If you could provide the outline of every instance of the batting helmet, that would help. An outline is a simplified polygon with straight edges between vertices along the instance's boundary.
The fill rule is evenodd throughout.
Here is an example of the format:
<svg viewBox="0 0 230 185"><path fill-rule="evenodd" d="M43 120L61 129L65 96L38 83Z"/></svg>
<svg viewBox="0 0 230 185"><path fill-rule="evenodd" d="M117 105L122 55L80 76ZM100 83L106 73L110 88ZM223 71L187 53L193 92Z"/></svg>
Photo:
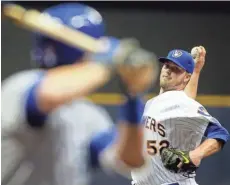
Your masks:
<svg viewBox="0 0 230 185"><path fill-rule="evenodd" d="M45 10L44 13L54 18L58 21L65 25L74 29L79 30L95 38L104 37L105 31L104 23L102 17L99 12L92 8L88 6L82 4L76 3L62 3L55 6L53 6ZM40 34L39 33L35 33L34 43L32 51L32 60L38 62L39 66L45 68L49 68L61 65L71 64L82 58L84 51L70 46L58 41Z"/></svg>

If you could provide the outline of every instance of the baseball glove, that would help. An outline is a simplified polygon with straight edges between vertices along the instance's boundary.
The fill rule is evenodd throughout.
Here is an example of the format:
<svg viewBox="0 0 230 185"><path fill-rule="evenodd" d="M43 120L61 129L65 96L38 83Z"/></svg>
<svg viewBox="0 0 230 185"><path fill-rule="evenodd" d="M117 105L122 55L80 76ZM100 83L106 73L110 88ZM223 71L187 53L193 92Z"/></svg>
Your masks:
<svg viewBox="0 0 230 185"><path fill-rule="evenodd" d="M189 151L183 151L173 148L165 148L162 150L161 157L162 161L165 168L172 172L177 173L183 173L184 176L188 177L196 171L198 167L194 165L189 156Z"/></svg>

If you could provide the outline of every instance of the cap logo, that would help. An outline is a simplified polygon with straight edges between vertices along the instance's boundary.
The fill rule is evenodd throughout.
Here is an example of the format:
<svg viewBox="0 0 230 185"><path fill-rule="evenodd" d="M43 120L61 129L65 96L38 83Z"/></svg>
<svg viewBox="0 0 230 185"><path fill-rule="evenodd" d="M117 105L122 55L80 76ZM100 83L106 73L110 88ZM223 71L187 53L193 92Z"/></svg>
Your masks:
<svg viewBox="0 0 230 185"><path fill-rule="evenodd" d="M172 55L172 57L177 58L181 56L182 56L183 52L182 54L182 51L178 50L175 50Z"/></svg>

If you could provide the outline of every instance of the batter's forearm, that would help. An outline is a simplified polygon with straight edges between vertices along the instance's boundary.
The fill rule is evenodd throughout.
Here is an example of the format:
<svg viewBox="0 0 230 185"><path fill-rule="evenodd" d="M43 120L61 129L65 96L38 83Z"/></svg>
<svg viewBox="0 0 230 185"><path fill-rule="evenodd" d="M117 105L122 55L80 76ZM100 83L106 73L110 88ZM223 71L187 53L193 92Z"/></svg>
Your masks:
<svg viewBox="0 0 230 185"><path fill-rule="evenodd" d="M219 141L215 139L206 139L201 145L196 148L193 152L197 155L202 159L206 157L210 156L219 151L222 147L222 142Z"/></svg>
<svg viewBox="0 0 230 185"><path fill-rule="evenodd" d="M134 167L139 167L143 165L144 163L144 159L142 150L143 146L143 138L142 133L143 135L142 125L138 126L134 125L124 124L120 123L119 128L119 133L120 135L118 141L117 150L119 158L127 165Z"/></svg>
<svg viewBox="0 0 230 185"><path fill-rule="evenodd" d="M37 95L38 103L40 110L44 112L48 112L56 108L60 105L81 97L86 95L90 93L106 83L110 78L110 72L105 66L94 63L84 63L82 64L68 65L49 70L49 71L42 82L38 89Z"/></svg>
<svg viewBox="0 0 230 185"><path fill-rule="evenodd" d="M193 73L189 82L185 88L185 90L184 90L187 95L188 96L193 99L196 99L197 95L197 92L199 80L200 73L198 72L193 71L195 72Z"/></svg>
<svg viewBox="0 0 230 185"><path fill-rule="evenodd" d="M144 105L143 104L141 97L127 97L127 101L121 106L120 111L120 121L118 124L119 134L117 151L120 159L122 161L127 165L133 168L139 167L143 165L144 164L143 147L143 126L141 123L141 119Z"/></svg>

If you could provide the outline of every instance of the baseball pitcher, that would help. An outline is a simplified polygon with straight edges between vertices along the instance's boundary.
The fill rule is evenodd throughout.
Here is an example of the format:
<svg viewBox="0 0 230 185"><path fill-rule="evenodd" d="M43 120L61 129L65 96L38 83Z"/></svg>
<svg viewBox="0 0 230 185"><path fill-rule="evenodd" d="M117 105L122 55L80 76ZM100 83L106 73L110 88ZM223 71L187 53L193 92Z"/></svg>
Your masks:
<svg viewBox="0 0 230 185"><path fill-rule="evenodd" d="M196 185L195 176L195 171L199 166L202 159L220 151L229 138L229 133L217 120L208 113L204 107L193 99L189 97L194 97L196 93L191 94L188 96L184 90L186 86L189 82L195 66L192 56L187 51L177 49L169 52L168 56L159 59L163 64L160 77L161 94L150 100L146 103L142 119L144 126L144 151L147 151L151 159L151 165L139 172L132 172L132 176L133 180L132 184L141 185Z"/></svg>

